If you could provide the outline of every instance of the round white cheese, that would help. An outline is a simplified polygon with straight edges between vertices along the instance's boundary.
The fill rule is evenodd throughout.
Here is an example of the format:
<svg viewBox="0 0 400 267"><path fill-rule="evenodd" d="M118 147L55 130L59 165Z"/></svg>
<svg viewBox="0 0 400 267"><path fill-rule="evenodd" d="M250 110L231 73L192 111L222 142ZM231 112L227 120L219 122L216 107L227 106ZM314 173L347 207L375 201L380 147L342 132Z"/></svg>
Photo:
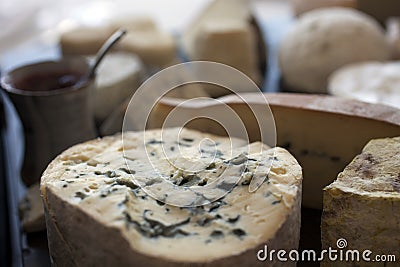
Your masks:
<svg viewBox="0 0 400 267"><path fill-rule="evenodd" d="M284 82L292 90L316 93L326 93L327 89L327 81L330 74L340 67L351 63L372 60L387 60L390 54L388 45L385 38L384 31L374 19L363 13L349 8L324 8L308 12L301 16L294 24L282 41L279 50L279 62Z"/></svg>
<svg viewBox="0 0 400 267"><path fill-rule="evenodd" d="M339 69L332 74L329 79L328 91L333 95L350 98L372 103L380 103L389 105L400 108L400 61L383 63L377 62L369 62L349 65Z"/></svg>

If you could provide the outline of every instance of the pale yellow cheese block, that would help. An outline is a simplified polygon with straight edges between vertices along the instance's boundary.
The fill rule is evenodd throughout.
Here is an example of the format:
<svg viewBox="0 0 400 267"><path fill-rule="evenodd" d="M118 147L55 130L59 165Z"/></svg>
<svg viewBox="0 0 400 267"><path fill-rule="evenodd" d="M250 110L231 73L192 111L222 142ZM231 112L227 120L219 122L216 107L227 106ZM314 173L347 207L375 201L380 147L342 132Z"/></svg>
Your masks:
<svg viewBox="0 0 400 267"><path fill-rule="evenodd" d="M382 137L391 137L400 135L400 110L392 107L376 104L370 104L354 100L350 100L332 96L278 93L274 94L264 93L274 116L277 133L277 144L288 149L300 163L304 170L303 206L322 209L322 189L333 181L339 172L347 165L370 139ZM222 103L226 103L235 110L247 128L250 140L260 140L260 129L246 104L233 94L219 99ZM160 127L168 113L177 106L180 101L175 99L165 99L157 105L150 118L148 126L154 128ZM199 109L208 109L213 106L214 112L218 112L218 106L214 102L200 101L197 106L193 101L189 105L183 105L176 109L174 114L175 120L179 121L179 113L191 114L195 117ZM216 124L204 119L199 119L191 122L188 127L195 129L200 129L213 133L224 135L225 131ZM257 94L247 93L240 95L253 106L265 105L265 101ZM220 111L224 111L221 104Z"/></svg>
<svg viewBox="0 0 400 267"><path fill-rule="evenodd" d="M182 34L180 42L183 51L189 60L203 60L216 62L226 64L239 70L245 74L258 85L261 86L263 78L262 66L265 62L265 44L257 25L252 16L249 0L213 0L201 14L191 22ZM216 97L229 93L225 90L211 86L206 86L208 92L212 97ZM253 88L241 88L244 92L253 91Z"/></svg>
<svg viewBox="0 0 400 267"><path fill-rule="evenodd" d="M248 21L239 21L236 19L215 19L203 24L195 38L193 46L194 53L189 56L190 60L203 60L222 63L237 69L245 74L257 84L260 85L262 79L258 63L258 54L256 37L256 33ZM216 97L227 94L226 90L222 90L214 87L208 89L209 94ZM254 91L256 87L241 88L242 91Z"/></svg>
<svg viewBox="0 0 400 267"><path fill-rule="evenodd" d="M134 15L128 16L127 15L120 17L116 17L111 20L110 23L111 26L115 31L121 28L125 29L129 32L139 31L143 31L156 30L157 26L153 18L143 15Z"/></svg>
<svg viewBox="0 0 400 267"><path fill-rule="evenodd" d="M390 59L390 49L385 37L384 29L371 17L355 9L334 7L336 8L323 8L314 10L306 13L297 20L293 24L282 39L279 46L278 57L282 78L288 89L294 92L321 93L326 93L328 78L331 73L341 67L349 64L366 61L384 61Z"/></svg>
<svg viewBox="0 0 400 267"><path fill-rule="evenodd" d="M121 135L98 139L75 146L62 153L48 167L41 178L41 190L45 209L50 251L54 266L233 266L264 266L268 263L257 260L257 252L266 245L271 249L297 249L299 237L302 170L295 158L282 148L270 148L258 142L248 145L244 140L226 138L187 129L172 128L164 130L162 139L160 130L124 133L125 154L123 154ZM203 206L181 208L156 201L135 184L143 178L153 179L154 175L149 165L142 165L147 156L159 162L155 167L177 186L181 174L188 182L218 184L220 175L230 168L240 172L229 172L231 177L240 179L233 189L215 201ZM181 158L180 148L188 155L198 154L198 145L206 139L214 141L219 152L208 167L191 176L184 176L190 174L177 169L165 161L163 148L171 150L172 160ZM250 193L247 184L257 175L267 176L256 192ZM280 262L274 259L273 266L295 266L295 262ZM159 182L156 178L143 186L148 189L158 186ZM221 186L211 187L211 191L226 190L222 182ZM174 195L168 191L164 200L168 201ZM126 166L126 160L130 161L133 165ZM200 161L211 159L208 155Z"/></svg>
<svg viewBox="0 0 400 267"><path fill-rule="evenodd" d="M219 19L226 20L249 21L251 17L250 2L249 0L214 0L206 7L204 11L199 14L199 16L194 19L192 23L190 23L182 35L181 39L182 47L185 53L189 55L193 55L195 53L194 49L196 37L202 29L203 25L208 23Z"/></svg>
<svg viewBox="0 0 400 267"><path fill-rule="evenodd" d="M59 42L63 55L93 55L97 53L101 46L113 33L114 29L108 25L104 25L102 26L91 26L93 27L85 26L77 27L69 30L61 34Z"/></svg>
<svg viewBox="0 0 400 267"><path fill-rule="evenodd" d="M321 227L322 245L324 250L330 247L337 249L337 240L341 238L347 240L347 245L341 248L345 250L359 250L361 260L358 266L398 266L398 262L372 262L376 255L394 255L398 261L400 254L398 250L400 243L400 137L394 138L378 139L370 141L359 155L340 173L335 181L324 189L324 204ZM333 262L326 260L323 266L355 266L351 263L340 261ZM362 259L362 252L369 249L372 255L367 255L371 262Z"/></svg>
<svg viewBox="0 0 400 267"><path fill-rule="evenodd" d="M158 28L154 20L149 17L143 16L136 16L128 17L124 16L114 18L106 24L99 26L79 26L62 33L59 42L63 55L93 55L97 53L101 46L113 33L119 29L125 29L127 33L115 46L114 50L133 53L140 57L144 64L149 66L158 68L163 67L172 63L176 60L176 43L172 34Z"/></svg>

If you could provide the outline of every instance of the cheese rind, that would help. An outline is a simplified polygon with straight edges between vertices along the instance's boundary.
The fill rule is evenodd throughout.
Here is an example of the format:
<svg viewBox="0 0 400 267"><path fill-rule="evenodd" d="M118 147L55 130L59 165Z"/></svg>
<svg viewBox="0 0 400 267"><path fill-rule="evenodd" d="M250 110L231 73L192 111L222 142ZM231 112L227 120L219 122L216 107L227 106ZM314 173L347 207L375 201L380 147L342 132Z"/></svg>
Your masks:
<svg viewBox="0 0 400 267"><path fill-rule="evenodd" d="M194 40L193 54L189 55L191 60L203 60L216 62L226 64L237 69L245 74L257 84L260 85L262 79L260 71L258 69L258 59L256 41L256 33L250 24L245 21L239 21L230 19L224 20L211 20L203 24ZM219 96L227 94L226 90L214 87L208 88L208 93L213 96ZM242 92L249 91L257 91L257 89L251 88L241 88Z"/></svg>
<svg viewBox="0 0 400 267"><path fill-rule="evenodd" d="M397 248L400 243L400 216L398 212L400 208L400 182L399 178L400 162L400 137L379 139L370 141L359 155L340 173L335 181L324 189L324 206L321 225L322 243L323 248L335 247L337 239L345 237L348 245L345 249L356 249L360 251L371 250L374 255L380 254L393 255L398 259L400 255ZM346 266L332 263L326 263L326 266ZM371 266L378 266L376 262L370 262ZM382 262L381 266L391 266L386 264Z"/></svg>
<svg viewBox="0 0 400 267"><path fill-rule="evenodd" d="M92 141L70 148L53 161L43 175L41 187L43 199L45 204L50 250L54 265L65 266L72 264L77 266L98 265L106 266L125 265L146 266L230 266L235 263L244 266L262 266L266 264L258 261L256 253L266 244L271 248L296 249L298 244L300 221L301 179L301 169L294 158L285 150L280 148L269 149L261 143L255 143L249 146L242 140L225 138L184 129L180 141L186 149L190 143L196 144L205 138L210 138L215 141L220 152L216 157L214 163L196 174L201 178L217 179L213 172L219 172L219 167L229 162L233 166L243 169L243 173L236 176L240 179L230 192L208 205L183 208L166 204L152 198L137 186L135 177L142 174L138 163L138 169L133 170L126 166L121 148L125 145L126 150L125 156L128 162L135 153L137 162L141 162L140 155L145 156L144 146L154 158L162 159L160 139L143 144L143 132L124 133L124 144L120 136L108 137ZM264 166L270 166L268 177L256 192L249 194L248 187L249 179L254 175L266 175ZM225 156L231 143L235 152L247 151L247 165L240 161ZM163 130L167 132L163 143L167 149L175 145L176 129ZM150 139L160 134L159 129L144 133ZM168 172L174 168L160 165L160 170ZM198 147L193 145L193 152ZM201 181L194 179L199 185ZM135 173L133 177L128 173Z"/></svg>

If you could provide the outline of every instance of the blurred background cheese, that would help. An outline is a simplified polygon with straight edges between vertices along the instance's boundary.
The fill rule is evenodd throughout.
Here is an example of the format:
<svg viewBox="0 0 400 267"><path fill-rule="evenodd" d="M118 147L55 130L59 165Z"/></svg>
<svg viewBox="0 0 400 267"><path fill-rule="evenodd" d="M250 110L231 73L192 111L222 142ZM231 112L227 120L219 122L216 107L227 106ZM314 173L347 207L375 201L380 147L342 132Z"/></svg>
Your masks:
<svg viewBox="0 0 400 267"><path fill-rule="evenodd" d="M133 54L125 52L115 52L113 53L109 53L103 60L99 66L96 78L96 89L94 95L94 105L95 117L97 124L101 124L120 104L129 99L140 85L143 79L143 66L139 58Z"/></svg>
<svg viewBox="0 0 400 267"><path fill-rule="evenodd" d="M333 95L343 97L356 99L372 103L380 103L389 105L400 108L400 61L394 61L390 62L367 62L348 65L337 70L329 77L328 91Z"/></svg>
<svg viewBox="0 0 400 267"><path fill-rule="evenodd" d="M113 18L110 22L110 25L115 31L121 28L125 29L129 32L140 31L153 30L157 29L157 27L156 23L152 17L144 15L135 15L133 14L129 16L125 15L121 17L117 17Z"/></svg>
<svg viewBox="0 0 400 267"><path fill-rule="evenodd" d="M314 93L327 93L327 81L328 77L333 71L346 64L371 60L385 61L389 59L390 53L383 30L380 26L372 17L350 8L339 8L327 8L314 10L306 13L295 22L282 41L279 50L279 60L283 81L287 87L291 90Z"/></svg>
<svg viewBox="0 0 400 267"><path fill-rule="evenodd" d="M126 51L137 54L146 65L158 67L162 67L172 62L176 57L176 44L174 38L170 33L162 31L158 29L152 29L148 30L144 30L130 31L121 41L119 45L121 50Z"/></svg>
<svg viewBox="0 0 400 267"><path fill-rule="evenodd" d="M189 60L202 60L213 61L231 66L241 71L253 80L258 86L262 86L263 76L263 68L262 66L265 62L265 45L264 40L260 37L260 33L257 29L251 13L249 0L215 0L187 27L180 38L182 51ZM211 96L216 97L229 93L230 92L214 86L205 86L206 90ZM243 88L243 91L251 91L253 88ZM259 43L262 42L261 49Z"/></svg>
<svg viewBox="0 0 400 267"><path fill-rule="evenodd" d="M400 189L400 179L399 175L400 165L400 137L380 139L370 141L359 155L340 173L335 181L324 189L324 204L321 228L323 250L329 247L336 248L336 240L344 237L347 241L346 249L357 249L360 253L367 249L372 251L371 260L376 254L395 255L397 261L400 255L398 248L400 241ZM359 266L399 266L396 262L379 263L375 262L366 263L361 261ZM353 262L327 262L326 266L354 266Z"/></svg>
<svg viewBox="0 0 400 267"><path fill-rule="evenodd" d="M112 27L107 25L103 26L92 26L90 27L86 26L76 27L65 32L60 35L60 39L59 41L62 52L65 55L88 55L95 54L100 48L103 43L111 36L114 31Z"/></svg>

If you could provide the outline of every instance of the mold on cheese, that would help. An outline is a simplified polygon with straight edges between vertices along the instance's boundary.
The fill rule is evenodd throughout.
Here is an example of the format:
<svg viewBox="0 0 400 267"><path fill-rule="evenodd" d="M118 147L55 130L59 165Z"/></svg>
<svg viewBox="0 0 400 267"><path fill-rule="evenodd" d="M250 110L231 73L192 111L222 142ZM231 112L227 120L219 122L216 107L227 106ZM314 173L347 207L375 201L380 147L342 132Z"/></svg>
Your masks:
<svg viewBox="0 0 400 267"><path fill-rule="evenodd" d="M235 111L245 125L250 141L261 140L261 133L269 135L269 129L261 129L254 115L254 110L265 110L265 105L267 101L275 120L277 142L278 146L286 148L298 161L304 171L302 205L309 208L322 209L322 194L323 188L331 183L346 166L362 149L371 139L400 136L400 109L380 104L372 104L350 99L324 95L284 93L264 93L265 100L260 94L246 93L241 93L240 97L233 94L219 98L221 105L217 105L211 101L190 102L190 106L178 100L164 98L156 107L149 120L149 127L154 128L161 127L169 113L174 109L174 119L167 122L171 125L178 125L187 114L198 114L207 112L223 114L224 110L223 105L227 105ZM221 135L225 134L224 130L219 125L208 119L195 119L187 126L192 129L207 129L208 132ZM225 120L230 120L227 112Z"/></svg>
<svg viewBox="0 0 400 267"><path fill-rule="evenodd" d="M302 171L295 158L282 148L270 148L258 142L248 145L244 140L227 138L182 128L177 142L177 128L164 129L163 139L159 139L161 130L124 133L123 142L120 135L94 140L70 148L57 157L48 167L42 176L41 191L44 203L51 258L54 266L263 266L268 263L257 260L257 252L266 245L271 249L296 249L299 242ZM227 187L227 192L217 199L205 205L181 207L168 204L171 193L163 199L155 199L146 193L146 189L159 184L160 178L153 177L150 166L141 166L147 156L157 159L160 164L156 166L161 172L172 174L167 179L176 187L202 187L217 180L223 171L218 170L233 165L237 173L232 172L231 177L237 178L237 183ZM164 150L168 149L170 157L176 159L181 155L196 155L201 141L205 139L214 141L215 148L220 152L212 155L205 153L201 154L203 159L210 160L208 164L190 176L165 160ZM265 179L257 191L249 193L248 183L257 175L264 175ZM219 186L206 193L212 194L216 190L226 190L225 186ZM288 262L274 262L275 266L283 265L288 266ZM148 177L148 183L142 184L144 177ZM136 163L126 165L126 161Z"/></svg>

